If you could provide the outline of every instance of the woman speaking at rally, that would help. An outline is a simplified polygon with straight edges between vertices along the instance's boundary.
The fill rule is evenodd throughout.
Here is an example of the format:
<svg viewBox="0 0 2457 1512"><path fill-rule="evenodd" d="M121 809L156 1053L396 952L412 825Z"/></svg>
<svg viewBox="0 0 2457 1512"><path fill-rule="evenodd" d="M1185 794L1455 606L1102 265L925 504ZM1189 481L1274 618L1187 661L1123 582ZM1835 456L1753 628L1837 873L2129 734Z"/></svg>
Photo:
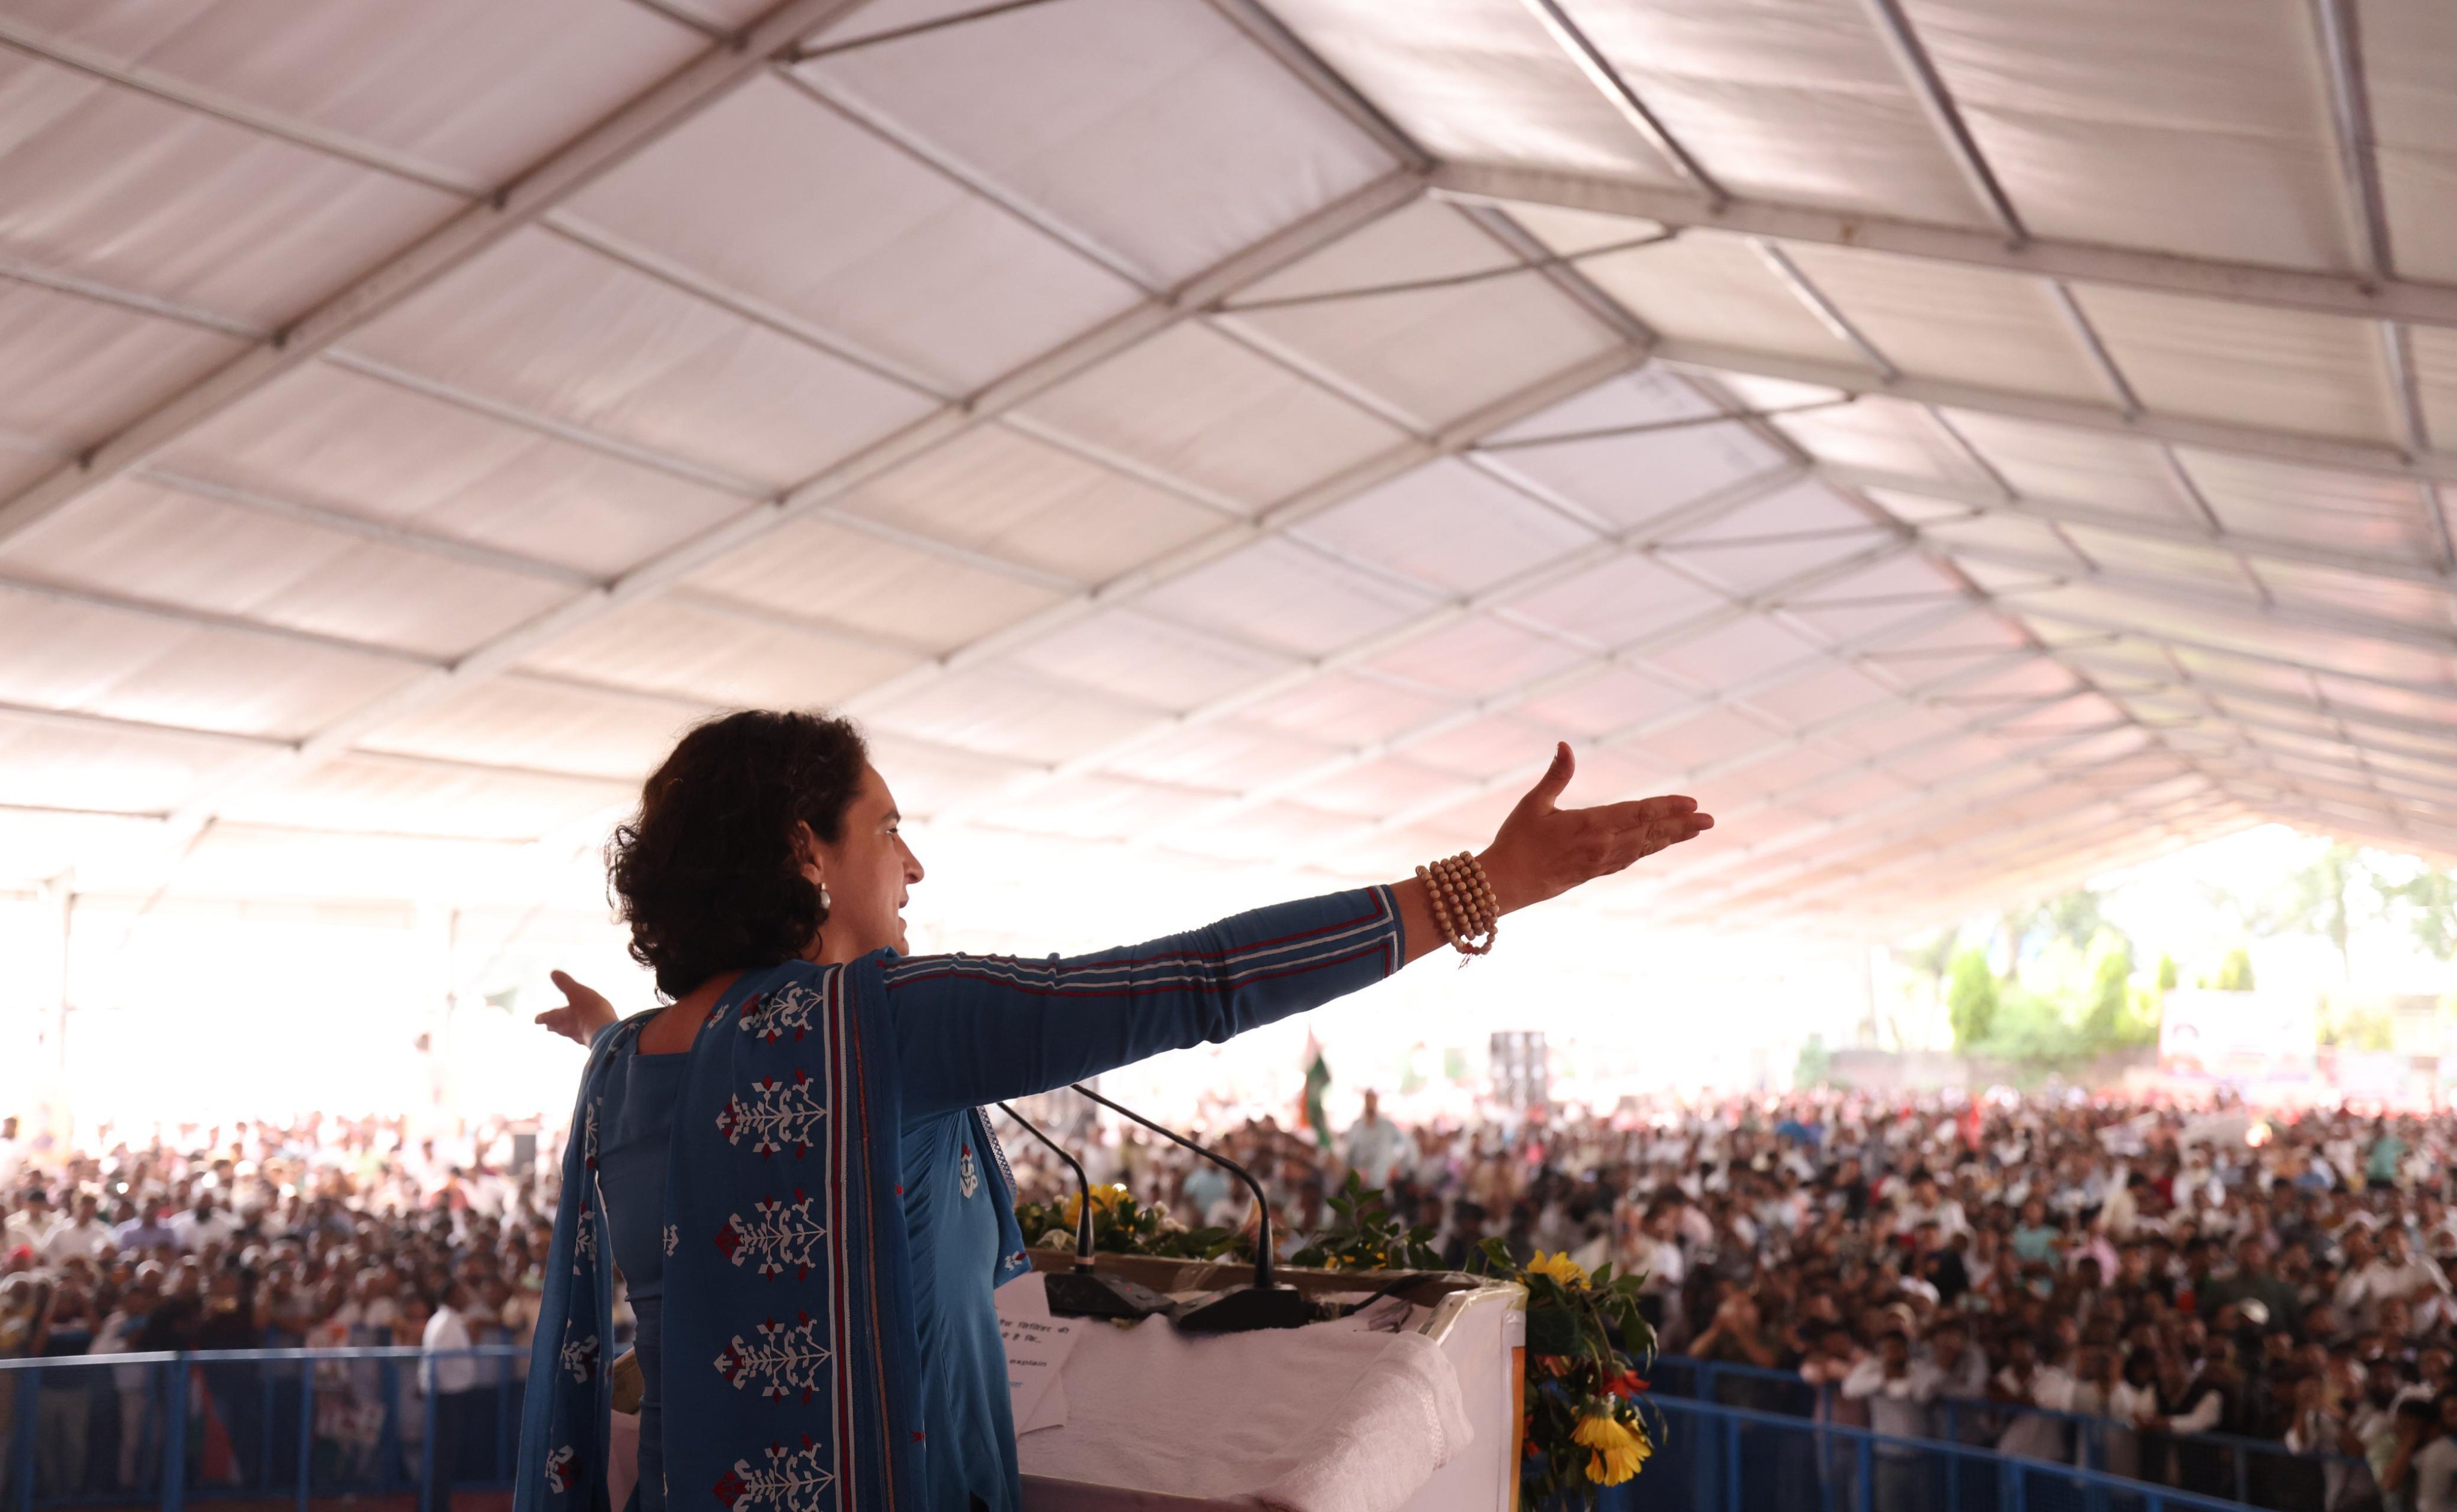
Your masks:
<svg viewBox="0 0 2457 1512"><path fill-rule="evenodd" d="M523 1423L516 1512L819 1512L820 1508L1019 1512L1021 1486L993 1288L1027 1270L1008 1173L979 1105L1043 1091L1172 1049L1221 1040L1354 992L1438 947L1489 948L1500 916L1614 872L1712 825L1684 797L1560 810L1574 763L1565 745L1480 856L1437 860L1406 880L1260 908L1182 935L1077 959L907 955L901 908L923 868L900 836L895 799L851 723L818 715L749 711L692 729L645 784L640 811L609 846L610 889L667 1005L616 1025L604 999L558 976L572 1003L540 1020L590 1045L567 1155ZM644 1376L637 1485L628 1510L608 1506L611 1273L619 1267L637 1318L635 1352Z"/></svg>

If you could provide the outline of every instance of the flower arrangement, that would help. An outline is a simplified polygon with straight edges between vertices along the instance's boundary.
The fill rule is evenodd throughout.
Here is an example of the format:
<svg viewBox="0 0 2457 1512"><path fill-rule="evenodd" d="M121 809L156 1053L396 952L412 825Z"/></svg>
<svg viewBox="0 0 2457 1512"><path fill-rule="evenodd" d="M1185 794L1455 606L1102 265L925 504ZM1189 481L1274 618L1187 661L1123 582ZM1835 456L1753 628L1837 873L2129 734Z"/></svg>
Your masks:
<svg viewBox="0 0 2457 1512"><path fill-rule="evenodd" d="M1112 1183L1091 1187L1095 1251L1102 1253L1208 1260L1228 1256L1251 1257L1251 1242L1235 1232L1217 1228L1187 1229L1171 1218L1164 1206L1138 1203L1124 1185ZM1016 1212L1020 1227L1028 1243L1037 1248L1072 1251L1084 1198L1079 1192L1055 1203L1019 1202Z"/></svg>
<svg viewBox="0 0 2457 1512"><path fill-rule="evenodd" d="M1637 1363L1652 1357L1656 1339L1638 1309L1640 1274L1616 1274L1608 1264L1590 1274L1565 1254L1538 1253L1526 1266L1518 1265L1498 1238L1489 1238L1468 1256L1468 1273L1521 1284L1528 1293L1521 1494L1528 1507L1594 1507L1598 1487L1622 1484L1638 1474L1654 1451L1661 1428L1648 1422ZM1404 1227L1392 1212L1383 1194L1352 1174L1330 1202L1332 1218L1290 1256L1290 1264L1334 1270L1439 1270L1429 1229ZM1108 1184L1091 1189L1096 1251L1195 1259L1251 1256L1251 1238L1223 1228L1186 1230L1158 1206L1139 1204L1123 1185ZM1023 1233L1036 1247L1072 1250L1083 1198L1072 1194L1060 1203L1019 1203L1017 1212Z"/></svg>
<svg viewBox="0 0 2457 1512"><path fill-rule="evenodd" d="M1470 1272L1520 1282L1529 1291L1521 1490L1526 1505L1594 1507L1597 1487L1621 1484L1640 1473L1657 1441L1640 1398L1646 1388L1636 1362L1652 1357L1655 1336L1637 1309L1640 1275L1616 1275L1607 1264L1591 1274L1565 1254L1538 1253L1526 1266L1518 1266L1498 1239L1489 1239L1470 1257Z"/></svg>

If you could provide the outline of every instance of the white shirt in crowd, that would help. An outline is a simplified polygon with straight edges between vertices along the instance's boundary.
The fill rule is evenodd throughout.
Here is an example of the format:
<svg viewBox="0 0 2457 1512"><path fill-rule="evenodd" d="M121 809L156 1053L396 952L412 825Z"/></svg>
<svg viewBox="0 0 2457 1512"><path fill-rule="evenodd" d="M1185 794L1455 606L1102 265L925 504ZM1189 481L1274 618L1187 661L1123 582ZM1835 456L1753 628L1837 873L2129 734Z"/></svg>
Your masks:
<svg viewBox="0 0 2457 1512"><path fill-rule="evenodd" d="M39 1247L39 1253L47 1263L57 1265L72 1257L93 1258L115 1253L117 1246L112 1228L95 1218L80 1222L63 1215L53 1226Z"/></svg>
<svg viewBox="0 0 2457 1512"><path fill-rule="evenodd" d="M466 1352L473 1348L472 1337L461 1312L447 1305L438 1307L426 1323L422 1345L431 1356L442 1354L444 1357L422 1361L422 1386L430 1394L455 1394L474 1390L478 1383L478 1362L465 1354L453 1358L450 1352Z"/></svg>
<svg viewBox="0 0 2457 1512"><path fill-rule="evenodd" d="M193 1209L183 1210L171 1217L167 1223L182 1252L194 1253L213 1244L226 1242L239 1231L239 1221L225 1210L217 1207L201 1219Z"/></svg>
<svg viewBox="0 0 2457 1512"><path fill-rule="evenodd" d="M2041 1415L2016 1415L1999 1438L1996 1447L2004 1454L2060 1462L2068 1458L2067 1424L2060 1419ZM2010 1367L1998 1371L1995 1379L1999 1388L2018 1399L2027 1399L2031 1404L2056 1413L2075 1413L2076 1380L2070 1373L2057 1366L2046 1365L2034 1368L2027 1388Z"/></svg>
<svg viewBox="0 0 2457 1512"><path fill-rule="evenodd" d="M40 1253L48 1234L51 1221L48 1217L39 1222L28 1212L5 1214L5 1221L0 1221L0 1258L22 1248Z"/></svg>
<svg viewBox="0 0 2457 1512"><path fill-rule="evenodd" d="M2452 1490L2452 1482L2457 1482L2457 1440L2444 1436L2436 1439L2418 1453L2413 1460L2414 1482L2414 1512L2457 1512L2457 1490Z"/></svg>
<svg viewBox="0 0 2457 1512"><path fill-rule="evenodd" d="M1943 1378L1934 1364L1920 1359L1910 1362L1903 1377L1888 1377L1882 1357L1872 1356L1856 1364L1842 1384L1845 1398L1867 1401L1870 1427L1877 1434L1909 1439L1928 1437L1930 1402L1935 1398ZM1915 1452L1909 1449L1881 1445L1878 1452L1901 1454Z"/></svg>
<svg viewBox="0 0 2457 1512"><path fill-rule="evenodd" d="M1357 1172L1367 1187L1387 1190L1394 1168L1414 1150L1414 1141L1394 1121L1378 1113L1360 1117L1350 1127L1346 1136L1344 1152L1347 1165Z"/></svg>
<svg viewBox="0 0 2457 1512"><path fill-rule="evenodd" d="M2412 1302L2437 1295L2447 1283L2438 1267L2410 1253L2401 1262L2392 1262L2385 1254L2372 1260L2338 1290L2341 1308L2360 1310L2366 1318L2373 1317L2380 1305L2391 1299Z"/></svg>

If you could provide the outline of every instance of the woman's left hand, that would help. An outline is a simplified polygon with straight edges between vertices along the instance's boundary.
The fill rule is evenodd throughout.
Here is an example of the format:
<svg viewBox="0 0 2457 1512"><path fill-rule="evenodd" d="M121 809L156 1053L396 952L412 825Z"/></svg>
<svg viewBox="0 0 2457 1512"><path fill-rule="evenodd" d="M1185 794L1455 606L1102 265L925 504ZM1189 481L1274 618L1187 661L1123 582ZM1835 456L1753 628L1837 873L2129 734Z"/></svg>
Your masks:
<svg viewBox="0 0 2457 1512"><path fill-rule="evenodd" d="M1588 881L1621 871L1643 857L1692 839L1713 825L1713 818L1687 797L1668 796L1580 809L1557 807L1576 768L1569 745L1560 743L1549 770L1511 812L1480 860L1503 913L1558 896Z"/></svg>
<svg viewBox="0 0 2457 1512"><path fill-rule="evenodd" d="M560 970L551 971L550 980L565 996L565 1005L537 1015L534 1022L554 1033L569 1038L586 1047L593 1042L595 1035L618 1017L609 1000Z"/></svg>

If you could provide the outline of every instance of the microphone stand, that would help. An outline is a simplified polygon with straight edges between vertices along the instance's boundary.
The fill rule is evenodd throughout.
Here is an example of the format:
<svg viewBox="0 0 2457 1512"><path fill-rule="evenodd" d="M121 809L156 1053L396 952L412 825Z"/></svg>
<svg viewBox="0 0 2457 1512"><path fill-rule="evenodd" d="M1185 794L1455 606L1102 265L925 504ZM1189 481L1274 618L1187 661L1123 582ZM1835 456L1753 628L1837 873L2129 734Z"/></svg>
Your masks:
<svg viewBox="0 0 2457 1512"><path fill-rule="evenodd" d="M1093 1211L1087 1175L1079 1160L1058 1143L1003 1101L995 1106L1052 1151L1074 1171L1079 1188L1076 1257L1071 1271L1045 1273L1044 1283L1049 1309L1055 1316L1139 1319L1170 1308L1169 1298L1123 1277L1095 1274Z"/></svg>
<svg viewBox="0 0 2457 1512"><path fill-rule="evenodd" d="M1313 1307L1295 1287L1275 1280L1272 1231L1268 1198L1256 1178L1245 1167L1079 1084L1071 1084L1073 1090L1226 1169L1241 1179L1253 1194L1259 1214L1257 1251L1252 1283L1221 1291L1210 1300L1175 1315L1178 1329L1191 1333L1229 1333L1301 1327L1316 1319Z"/></svg>

